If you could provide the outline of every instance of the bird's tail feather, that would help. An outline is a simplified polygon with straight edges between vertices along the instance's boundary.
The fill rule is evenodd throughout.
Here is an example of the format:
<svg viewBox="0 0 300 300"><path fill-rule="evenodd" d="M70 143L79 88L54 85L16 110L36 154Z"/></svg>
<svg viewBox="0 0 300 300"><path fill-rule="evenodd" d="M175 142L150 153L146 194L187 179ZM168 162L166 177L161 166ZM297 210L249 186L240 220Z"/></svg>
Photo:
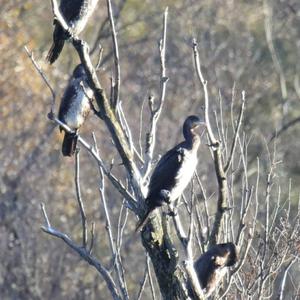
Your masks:
<svg viewBox="0 0 300 300"><path fill-rule="evenodd" d="M46 58L47 61L51 64L52 64L56 61L60 54L64 46L64 43L65 41L61 39L54 41L50 49Z"/></svg>
<svg viewBox="0 0 300 300"><path fill-rule="evenodd" d="M149 220L150 216L151 217L153 210L154 209L149 209L147 212L138 222L135 229L135 232L137 232L141 231L143 227L144 227Z"/></svg>
<svg viewBox="0 0 300 300"><path fill-rule="evenodd" d="M62 154L65 156L73 156L75 152L77 143L78 136L77 133L73 133L65 132L65 135L63 140L62 149Z"/></svg>

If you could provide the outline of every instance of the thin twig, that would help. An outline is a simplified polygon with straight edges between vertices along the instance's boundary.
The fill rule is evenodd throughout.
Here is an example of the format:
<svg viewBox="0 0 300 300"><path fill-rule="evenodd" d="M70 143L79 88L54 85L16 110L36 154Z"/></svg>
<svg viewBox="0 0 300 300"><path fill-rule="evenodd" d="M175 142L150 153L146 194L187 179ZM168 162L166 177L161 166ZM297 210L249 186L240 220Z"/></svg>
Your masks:
<svg viewBox="0 0 300 300"><path fill-rule="evenodd" d="M239 132L242 123L244 108L245 110L245 91L243 91L242 94L242 103L241 105L237 123L235 130L230 152L229 157L225 166L224 167L224 171L226 174L232 162L235 150Z"/></svg>
<svg viewBox="0 0 300 300"><path fill-rule="evenodd" d="M139 124L139 147L140 155L142 158L143 149L142 142L143 126L143 115L144 107L146 102L146 98L144 98L142 104L140 111Z"/></svg>
<svg viewBox="0 0 300 300"><path fill-rule="evenodd" d="M175 214L173 218L172 218L174 223L175 229L178 237L181 243L185 250L186 250L188 237L186 234L184 229L180 218L177 212L175 212ZM172 208L173 211L176 209Z"/></svg>
<svg viewBox="0 0 300 300"><path fill-rule="evenodd" d="M89 250L89 254L92 254L93 246L94 246L95 234L95 222L92 222L91 233L91 240Z"/></svg>
<svg viewBox="0 0 300 300"><path fill-rule="evenodd" d="M161 113L165 99L166 90L166 86L168 79L166 75L166 67L165 63L166 47L167 24L168 12L168 8L166 8L164 13L162 38L159 45L160 55L160 66L161 70L160 75L160 97L158 107L154 109L154 99L151 95L149 98L149 105L151 113L150 129L146 136L145 155L145 161L143 175L144 180L147 178L151 170L153 155L156 139L156 131L157 123Z"/></svg>
<svg viewBox="0 0 300 300"><path fill-rule="evenodd" d="M91 53L92 56L93 54L97 49L97 45L99 44L99 41L103 40L103 39L108 37L108 34L106 28L109 21L109 16L107 16L100 26L100 27L96 35L95 42L94 40L93 45L90 53ZM122 0L121 2L120 0L119 6L117 11L114 15L114 19L117 20L119 19L122 12L124 8L126 3L129 0ZM126 25L124 25L123 28L126 28Z"/></svg>
<svg viewBox="0 0 300 300"><path fill-rule="evenodd" d="M209 113L209 99L207 87L207 82L204 78L201 69L200 60L198 51L197 47L198 45L196 39L193 39L193 45L194 59L195 63L196 73L201 84L202 84L204 92L205 106L204 105L205 120L206 126L210 141L212 145L212 146L216 146L218 143L213 133L210 122Z"/></svg>
<svg viewBox="0 0 300 300"><path fill-rule="evenodd" d="M300 117L296 117L285 124L278 130L272 134L271 138L269 139L269 143L280 136L287 131L287 130L296 125L299 123L300 123Z"/></svg>
<svg viewBox="0 0 300 300"><path fill-rule="evenodd" d="M82 225L82 245L85 249L87 245L87 223L85 211L84 206L81 195L80 182L80 151L78 150L76 150L75 155L75 180L76 194L79 208L81 217Z"/></svg>
<svg viewBox="0 0 300 300"><path fill-rule="evenodd" d="M195 175L195 176L202 193L204 201L205 220L207 231L208 232L210 232L210 230L209 215L208 210L208 203L207 205L208 200L206 194L206 192L204 188L201 180L196 170Z"/></svg>
<svg viewBox="0 0 300 300"><path fill-rule="evenodd" d="M280 286L280 292L278 298L279 300L283 300L284 298L283 299L283 295L285 288L286 280L288 272L292 265L296 262L297 258L296 256L295 258L290 261L286 267L284 271L284 275Z"/></svg>
<svg viewBox="0 0 300 300"><path fill-rule="evenodd" d="M95 69L98 70L100 69L102 60L103 52L103 48L100 44L99 46L99 50L98 59Z"/></svg>
<svg viewBox="0 0 300 300"><path fill-rule="evenodd" d="M141 300L142 295L145 288L146 283L149 275L148 274L147 259L149 258L146 258L146 265L144 275L140 285L140 288L138 293L137 300Z"/></svg>
<svg viewBox="0 0 300 300"><path fill-rule="evenodd" d="M280 82L281 92L283 100L287 100L287 86L284 72L278 55L275 48L272 35L272 9L271 5L268 0L264 0L263 5L264 3L264 15L265 13L264 25L266 37L267 44L273 61L274 67L279 77Z"/></svg>
<svg viewBox="0 0 300 300"><path fill-rule="evenodd" d="M106 282L109 289L112 295L113 299L118 300L122 300L121 296L120 296L116 286L110 274L98 260L90 255L88 251L77 245L65 234L52 228L44 227L42 227L42 230L47 233L51 235L61 239L73 250L78 254L87 262L91 265L96 268L96 269L102 276Z"/></svg>
<svg viewBox="0 0 300 300"><path fill-rule="evenodd" d="M189 281L193 290L195 298L200 300L204 298L204 295L199 282L197 274L194 267L193 254L193 247L194 225L194 219L195 199L193 199L191 205L190 218L189 231L187 239L186 248L186 255L187 259L184 262L185 269L189 279Z"/></svg>
<svg viewBox="0 0 300 300"><path fill-rule="evenodd" d="M217 211L211 233L209 239L209 246L215 245L218 241L221 224L224 214L227 208L226 206L227 194L227 180L222 160L222 155L220 142L216 140L216 139L212 130L209 117L209 97L207 87L207 82L204 78L201 69L199 54L198 52L196 39L193 39L193 50L195 66L197 76L203 88L205 104L204 107L205 120L207 131L209 137L210 145L212 149L212 153L214 161L216 175L218 183L218 190L219 194L218 196Z"/></svg>
<svg viewBox="0 0 300 300"><path fill-rule="evenodd" d="M154 286L152 277L151 273L150 262L150 258L148 254L147 255L147 272L149 279L149 280L151 291L152 296L153 300L156 300L156 296Z"/></svg>
<svg viewBox="0 0 300 300"><path fill-rule="evenodd" d="M192 207L189 213L190 218L188 235L186 235L181 222L179 215L175 213L173 220L178 237L184 250L185 255L186 259L183 263L185 270L194 293L195 299L203 299L203 292L200 285L196 272L194 268L193 255L193 245L192 245L194 233L194 222L193 218L194 212L194 201L192 201Z"/></svg>
<svg viewBox="0 0 300 300"><path fill-rule="evenodd" d="M128 218L128 209L129 208L125 207L125 199L122 204L121 211L120 209L120 214L118 222L118 228L117 245L117 252L120 257L120 252L122 245L123 237L125 228ZM125 208L125 216L122 225L122 216L124 208Z"/></svg>
<svg viewBox="0 0 300 300"><path fill-rule="evenodd" d="M111 223L110 216L107 205L105 189L105 185L103 168L99 165L99 174L100 178L99 187L100 194L104 210L104 212L106 223L106 229L108 236L111 251L113 259L116 263L115 263L118 281L123 295L124 299L129 300L129 297L126 282L124 277L122 274L121 266L121 262L118 254L116 250L116 246L114 237L113 236ZM95 135L93 135L94 142L94 146L95 150L99 156L99 151L96 140Z"/></svg>
<svg viewBox="0 0 300 300"><path fill-rule="evenodd" d="M41 208L44 218L46 222L47 227L50 228L51 226L49 219L46 212L44 203L41 203Z"/></svg>
<svg viewBox="0 0 300 300"><path fill-rule="evenodd" d="M121 82L120 75L120 64L118 44L116 31L113 17L113 13L112 9L111 0L107 0L107 6L108 14L112 32L113 48L114 55L115 75L114 96L113 94L114 98L112 99L111 100L113 109L114 107L115 109L119 101L120 91L120 80Z"/></svg>
<svg viewBox="0 0 300 300"><path fill-rule="evenodd" d="M24 48L27 54L35 68L38 72L49 89L51 93L52 97L51 113L54 113L55 107L56 98L56 94L54 90L49 82L49 81L39 65L34 58L34 56L33 51L31 51L26 47L28 46L24 46Z"/></svg>
<svg viewBox="0 0 300 300"><path fill-rule="evenodd" d="M130 128L122 106L122 102L120 100L117 105L117 112L118 112L121 125L126 135L131 151L133 151L136 155L139 160L143 165L144 161L139 152L136 148L134 144L132 135L131 130Z"/></svg>
<svg viewBox="0 0 300 300"><path fill-rule="evenodd" d="M90 255L89 251L87 249L77 245L65 234L51 227L45 208L44 204L41 204L42 212L44 216L46 222L46 226L42 226L42 230L46 233L53 236L61 239L74 251L82 258L91 265L101 274L107 285L107 286L111 293L114 300L122 300L122 299L115 284L113 279L106 268L94 257Z"/></svg>
<svg viewBox="0 0 300 300"><path fill-rule="evenodd" d="M130 209L134 211L136 211L136 202L135 198L131 195L121 182L111 173L110 169L105 166L104 163L98 154L92 146L85 141L82 137L78 136L78 140L84 147L96 160L103 170L104 173L108 178L114 186L120 193L123 197L125 197L129 204ZM64 130L68 132L72 132L72 130L67 126L55 117L53 121L54 121L61 126Z"/></svg>

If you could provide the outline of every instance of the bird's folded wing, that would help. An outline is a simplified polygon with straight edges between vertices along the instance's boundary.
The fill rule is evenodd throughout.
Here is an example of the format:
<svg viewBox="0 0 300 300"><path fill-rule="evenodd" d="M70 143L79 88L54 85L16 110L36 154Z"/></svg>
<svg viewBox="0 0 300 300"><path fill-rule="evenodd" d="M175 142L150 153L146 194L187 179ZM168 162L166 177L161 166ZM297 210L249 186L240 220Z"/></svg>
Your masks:
<svg viewBox="0 0 300 300"><path fill-rule="evenodd" d="M149 191L155 191L159 193L163 188L167 190L174 185L175 179L178 172L181 166L183 159L183 153L182 149L179 144L178 146L170 150L163 155L159 161L151 177L149 187Z"/></svg>

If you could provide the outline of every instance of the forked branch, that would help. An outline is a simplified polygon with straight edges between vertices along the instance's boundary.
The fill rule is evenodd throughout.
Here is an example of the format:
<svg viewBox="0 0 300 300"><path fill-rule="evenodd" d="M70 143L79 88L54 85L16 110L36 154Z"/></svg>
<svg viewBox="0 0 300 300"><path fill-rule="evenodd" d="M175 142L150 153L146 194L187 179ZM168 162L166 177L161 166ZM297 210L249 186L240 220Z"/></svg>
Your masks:
<svg viewBox="0 0 300 300"><path fill-rule="evenodd" d="M46 212L44 204L41 205L42 212L45 219L46 225L42 226L42 230L46 233L62 240L75 252L87 262L91 265L101 274L107 285L109 289L114 300L122 300L115 283L111 275L108 271L96 258L92 256L86 248L79 246L71 240L71 238L65 234L57 230L50 225L49 219Z"/></svg>
<svg viewBox="0 0 300 300"><path fill-rule="evenodd" d="M89 86L93 90L95 98L99 108L99 114L101 118L105 123L109 131L120 156L132 182L135 188L136 193L140 194L141 192L139 188L140 177L140 173L134 161L134 155L129 146L124 132L113 110L99 81L89 55L89 48L86 42L73 35L58 8L57 1L55 0L51 0L52 4L54 18L56 18L63 28L65 30L70 34L72 43L78 54L86 72Z"/></svg>
<svg viewBox="0 0 300 300"><path fill-rule="evenodd" d="M145 157L145 161L143 175L145 180L147 178L151 170L151 166L152 162L154 149L156 141L156 133L157 123L161 113L165 99L166 89L168 78L166 75L166 67L165 63L166 55L166 44L167 28L168 8L166 8L164 13L162 37L159 44L160 62L160 98L156 108L154 102L154 97L150 96L149 99L149 106L151 115L150 118L150 129L146 136Z"/></svg>
<svg viewBox="0 0 300 300"><path fill-rule="evenodd" d="M222 219L227 207L227 181L222 160L221 145L219 141L215 137L213 131L211 127L209 116L209 97L207 87L207 82L204 78L201 69L200 60L198 51L197 46L197 42L194 38L193 43L193 49L194 57L196 72L198 78L203 88L205 105L204 106L205 121L210 142L210 146L212 147L213 156L215 168L218 184L218 196L217 211L215 219L211 233L209 239L209 246L215 245L218 241L219 237L219 233Z"/></svg>

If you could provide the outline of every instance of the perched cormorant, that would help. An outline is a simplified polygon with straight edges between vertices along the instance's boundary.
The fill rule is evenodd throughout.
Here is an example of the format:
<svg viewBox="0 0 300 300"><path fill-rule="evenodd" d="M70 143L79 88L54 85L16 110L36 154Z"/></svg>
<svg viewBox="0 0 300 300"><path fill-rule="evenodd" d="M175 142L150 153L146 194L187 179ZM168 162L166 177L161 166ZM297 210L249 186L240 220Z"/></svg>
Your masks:
<svg viewBox="0 0 300 300"><path fill-rule="evenodd" d="M74 34L77 35L83 30L87 23L88 19L94 10L98 1L99 0L61 0L59 8L62 15ZM65 40L69 39L69 36L62 27L58 20L54 19L53 43L49 51L46 59L47 59L51 65L57 59L61 52L63 48Z"/></svg>
<svg viewBox="0 0 300 300"><path fill-rule="evenodd" d="M184 141L177 145L162 156L157 165L151 177L149 187L148 194L146 199L147 211L143 218L141 218L137 225L136 230L137 231L145 225L154 209L161 206L166 203L170 203L179 198L191 179L196 168L198 160L197 157L197 153L200 143L200 136L196 133L195 129L201 125L206 125L198 116L189 116L185 121L183 125L183 135L185 139Z"/></svg>
<svg viewBox="0 0 300 300"><path fill-rule="evenodd" d="M93 92L87 83L87 77L83 65L79 64L75 69L62 98L60 105L58 117L60 121L64 123L74 131L74 133L66 132L64 138L62 146L62 152L64 156L72 156L75 152L77 140L77 132L80 127L84 122L87 116L91 109L90 99L93 97ZM63 130L61 126L59 130Z"/></svg>
<svg viewBox="0 0 300 300"><path fill-rule="evenodd" d="M220 281L226 273L227 267L233 266L237 261L238 257L237 250L236 246L232 243L223 243L211 247L208 251L201 255L198 259L194 264L195 269L201 286L207 296L209 296L215 289Z"/></svg>

